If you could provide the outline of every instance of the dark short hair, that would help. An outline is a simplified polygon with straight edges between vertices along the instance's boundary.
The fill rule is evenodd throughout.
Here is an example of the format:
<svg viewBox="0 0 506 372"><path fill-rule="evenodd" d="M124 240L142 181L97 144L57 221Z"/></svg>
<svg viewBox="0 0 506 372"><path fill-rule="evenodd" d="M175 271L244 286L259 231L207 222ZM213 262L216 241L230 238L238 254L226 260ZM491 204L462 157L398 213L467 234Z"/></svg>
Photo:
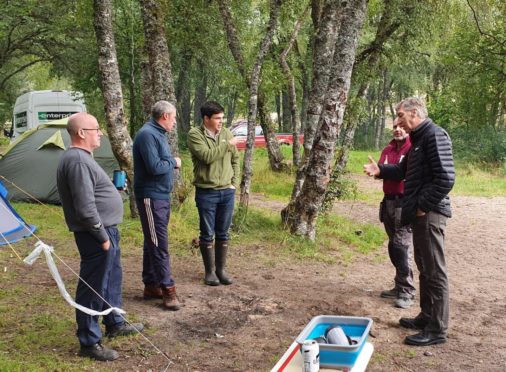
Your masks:
<svg viewBox="0 0 506 372"><path fill-rule="evenodd" d="M210 118L215 114L223 113L224 109L218 102L214 101L207 101L201 106L200 110L202 119L206 116Z"/></svg>

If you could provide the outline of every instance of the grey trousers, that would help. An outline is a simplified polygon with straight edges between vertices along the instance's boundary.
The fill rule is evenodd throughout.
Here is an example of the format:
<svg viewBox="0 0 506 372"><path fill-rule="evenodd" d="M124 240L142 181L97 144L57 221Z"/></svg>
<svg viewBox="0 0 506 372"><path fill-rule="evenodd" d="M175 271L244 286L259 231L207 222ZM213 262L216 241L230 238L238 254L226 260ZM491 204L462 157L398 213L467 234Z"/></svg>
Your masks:
<svg viewBox="0 0 506 372"><path fill-rule="evenodd" d="M388 249L389 258L396 270L395 279L395 287L399 293L399 297L406 298L413 298L416 291L413 281L412 260L411 245L412 247L412 235L410 226L400 226L400 220L401 210L399 200L384 200L382 210L382 220L384 224L385 230L389 238Z"/></svg>
<svg viewBox="0 0 506 372"><path fill-rule="evenodd" d="M447 217L435 212L430 212L423 216L417 217L412 225L415 261L419 270L420 294L420 303L422 316L428 320L428 324L425 329L435 336L446 337L448 331L449 309L449 291L447 270L444 253L444 237L447 221Z"/></svg>

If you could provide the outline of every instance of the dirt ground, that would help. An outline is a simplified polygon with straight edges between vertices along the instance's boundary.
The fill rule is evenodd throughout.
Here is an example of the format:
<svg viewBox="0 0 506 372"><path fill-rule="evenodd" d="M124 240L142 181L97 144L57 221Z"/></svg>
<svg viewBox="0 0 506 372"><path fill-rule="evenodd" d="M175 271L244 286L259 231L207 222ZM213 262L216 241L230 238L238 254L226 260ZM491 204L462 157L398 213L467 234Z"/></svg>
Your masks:
<svg viewBox="0 0 506 372"><path fill-rule="evenodd" d="M174 371L269 371L299 333L313 316L324 314L364 316L374 319L371 341L375 349L367 371L506 371L506 302L504 289L506 264L506 198L452 197L454 216L447 225L446 252L450 283L450 319L449 342L442 345L420 348L403 345L402 341L411 331L400 328L397 320L402 316L415 316L419 310L418 305L406 310L394 308L390 300L379 298L380 291L392 287L394 272L386 253L386 245L376 253L367 256L359 255L349 265L313 263L273 259L268 250L260 245L247 247L233 246L228 269L236 281L230 286L210 287L203 285L201 257L197 252L185 258L175 258L173 264L179 292L185 308L177 312L164 312L154 302L141 300L140 272L142 263L136 258L124 259L124 309L148 325L144 338L138 336L125 342L115 341L114 345L122 356L117 362L99 366L115 370L160 371L168 367ZM338 202L334 211L359 221L377 224L377 207L359 202ZM256 201L275 209L284 204L262 201L261 197ZM359 182L366 187L376 181L364 178ZM152 345L166 353L168 358L164 358Z"/></svg>

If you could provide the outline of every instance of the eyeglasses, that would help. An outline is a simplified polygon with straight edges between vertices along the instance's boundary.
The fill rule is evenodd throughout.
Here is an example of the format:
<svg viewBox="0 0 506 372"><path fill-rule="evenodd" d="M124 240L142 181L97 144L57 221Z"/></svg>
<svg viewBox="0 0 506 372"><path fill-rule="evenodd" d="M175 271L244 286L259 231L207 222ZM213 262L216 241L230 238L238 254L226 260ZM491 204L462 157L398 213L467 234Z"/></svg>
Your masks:
<svg viewBox="0 0 506 372"><path fill-rule="evenodd" d="M86 131L96 131L98 135L99 130L100 132L101 130L101 128L81 128L81 130Z"/></svg>

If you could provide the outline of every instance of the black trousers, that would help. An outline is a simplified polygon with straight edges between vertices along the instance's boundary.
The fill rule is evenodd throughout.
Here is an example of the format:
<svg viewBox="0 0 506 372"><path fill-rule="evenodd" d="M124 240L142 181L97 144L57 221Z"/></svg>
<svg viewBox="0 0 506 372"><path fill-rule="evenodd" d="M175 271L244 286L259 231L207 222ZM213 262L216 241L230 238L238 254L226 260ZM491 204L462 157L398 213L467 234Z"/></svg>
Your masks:
<svg viewBox="0 0 506 372"><path fill-rule="evenodd" d="M119 232L116 227L105 227L111 244L108 251L103 250L100 243L88 232L74 232L75 240L81 257L80 270L80 277L94 289L92 290L80 280L77 286L75 302L81 305L97 311L102 311L110 307L101 298L105 299L111 306L122 308L122 278L121 253L119 244L120 238ZM98 320L99 316L90 316L76 309L76 319L78 327L76 334L82 346L92 346L101 340L102 334ZM108 328L125 322L123 316L114 312L103 317L103 322Z"/></svg>
<svg viewBox="0 0 506 372"><path fill-rule="evenodd" d="M420 293L420 303L422 315L429 321L425 330L436 336L446 337L448 332L449 310L449 291L447 271L444 252L444 237L447 221L447 217L435 212L430 212L423 216L417 217L412 226L415 262L419 271Z"/></svg>

